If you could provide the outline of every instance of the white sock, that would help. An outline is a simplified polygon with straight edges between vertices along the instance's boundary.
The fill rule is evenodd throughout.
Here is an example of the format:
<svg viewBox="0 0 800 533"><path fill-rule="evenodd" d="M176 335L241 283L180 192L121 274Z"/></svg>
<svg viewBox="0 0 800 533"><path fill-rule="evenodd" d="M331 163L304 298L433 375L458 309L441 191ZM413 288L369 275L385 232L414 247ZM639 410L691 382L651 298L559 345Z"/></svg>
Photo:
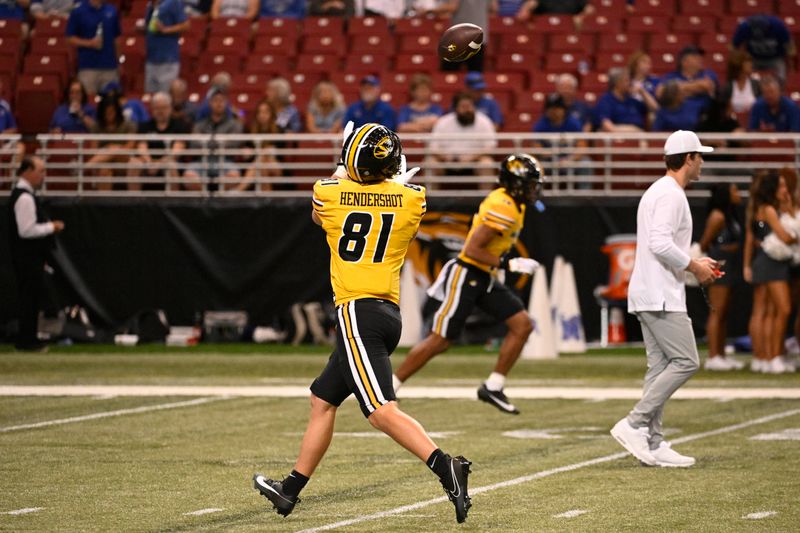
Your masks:
<svg viewBox="0 0 800 533"><path fill-rule="evenodd" d="M392 376L393 388L395 392L396 393L401 387L403 382L399 380L399 379L394 373Z"/></svg>
<svg viewBox="0 0 800 533"><path fill-rule="evenodd" d="M503 389L505 384L505 376L496 372L492 372L487 380L484 382L488 390L495 391L499 391Z"/></svg>

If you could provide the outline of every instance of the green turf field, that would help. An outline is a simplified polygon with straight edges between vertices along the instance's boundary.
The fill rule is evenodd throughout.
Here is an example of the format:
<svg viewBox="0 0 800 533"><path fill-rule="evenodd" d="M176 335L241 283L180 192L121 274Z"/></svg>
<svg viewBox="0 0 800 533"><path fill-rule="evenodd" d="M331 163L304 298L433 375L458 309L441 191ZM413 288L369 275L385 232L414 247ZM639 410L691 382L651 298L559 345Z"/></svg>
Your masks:
<svg viewBox="0 0 800 533"><path fill-rule="evenodd" d="M634 405L631 400L518 400L522 415L512 418L471 399L401 399L401 407L421 421L446 452L465 455L474 462L470 485L474 504L466 524L456 525L451 503L439 501L445 495L428 468L369 426L353 401L341 406L332 447L290 518L278 517L252 487L252 473L284 476L291 468L307 418L306 398L190 396L111 396L0 396L0 531L304 531L347 522L335 531L797 531L800 523L800 401L767 399L731 400L675 400L669 404L664 421L677 450L695 456L699 464L688 470L643 468L632 457L617 457L622 450L607 430ZM230 347L206 347L187 350L102 348L90 351L75 346L35 355L0 352L0 386L152 385L243 386L307 385L325 363L327 350L317 349ZM508 386L640 387L644 364L640 349L563 357L555 361L520 361ZM489 371L495 356L475 347L439 357L407 384L411 387L477 386ZM798 375L762 377L745 372L718 374L700 372L690 386L747 389L798 388Z"/></svg>

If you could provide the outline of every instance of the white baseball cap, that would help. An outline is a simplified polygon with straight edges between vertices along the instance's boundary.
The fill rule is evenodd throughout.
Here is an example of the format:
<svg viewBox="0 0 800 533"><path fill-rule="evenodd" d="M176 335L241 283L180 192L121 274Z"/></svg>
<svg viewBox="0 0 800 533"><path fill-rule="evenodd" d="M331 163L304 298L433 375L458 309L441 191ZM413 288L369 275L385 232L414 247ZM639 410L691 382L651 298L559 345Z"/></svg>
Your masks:
<svg viewBox="0 0 800 533"><path fill-rule="evenodd" d="M679 130L671 134L666 141L664 147L664 155L670 155L697 152L705 153L709 152L713 152L713 147L705 146L700 143L699 139L693 131Z"/></svg>

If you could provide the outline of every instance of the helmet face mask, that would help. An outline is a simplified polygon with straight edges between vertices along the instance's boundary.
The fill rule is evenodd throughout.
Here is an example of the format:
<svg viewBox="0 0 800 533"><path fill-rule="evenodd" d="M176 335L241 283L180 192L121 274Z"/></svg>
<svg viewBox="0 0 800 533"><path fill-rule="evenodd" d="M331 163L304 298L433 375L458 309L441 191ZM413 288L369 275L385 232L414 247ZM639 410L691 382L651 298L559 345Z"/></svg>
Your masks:
<svg viewBox="0 0 800 533"><path fill-rule="evenodd" d="M351 180L365 184L381 182L394 176L400 168L402 149L400 141L396 134L382 125L370 123L355 129L346 140L342 149L342 162Z"/></svg>
<svg viewBox="0 0 800 533"><path fill-rule="evenodd" d="M544 180L544 173L537 159L531 155L519 153L508 156L501 165L500 173L498 177L498 182L514 200L520 203L532 204L540 197Z"/></svg>

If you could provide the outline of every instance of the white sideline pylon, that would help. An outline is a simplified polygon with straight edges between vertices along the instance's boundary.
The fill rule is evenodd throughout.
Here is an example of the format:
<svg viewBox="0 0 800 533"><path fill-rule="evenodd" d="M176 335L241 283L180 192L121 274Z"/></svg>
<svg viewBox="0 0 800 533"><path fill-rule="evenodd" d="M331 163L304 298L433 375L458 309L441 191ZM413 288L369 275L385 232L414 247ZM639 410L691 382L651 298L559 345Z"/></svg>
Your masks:
<svg viewBox="0 0 800 533"><path fill-rule="evenodd" d="M558 308L560 301L559 291L560 291L563 285L563 269L565 262L563 256L557 255L554 260L553 269L550 281L549 292L551 307L551 315L554 322L558 314Z"/></svg>
<svg viewBox="0 0 800 533"><path fill-rule="evenodd" d="M398 346L403 347L411 347L418 343L421 339L422 331L422 311L419 293L416 285L414 269L410 262L405 262L401 272L400 287L400 309L402 321L402 331Z"/></svg>
<svg viewBox="0 0 800 533"><path fill-rule="evenodd" d="M545 267L540 267L534 275L529 302L528 312L534 323L534 328L522 350L521 355L523 359L550 359L558 357L552 319L552 313L548 291Z"/></svg>
<svg viewBox="0 0 800 533"><path fill-rule="evenodd" d="M555 304L557 311L554 319L555 323L554 328L556 335L558 353L582 353L586 351L586 343L576 284L572 263L565 263L560 279L561 287L558 291L559 300Z"/></svg>

